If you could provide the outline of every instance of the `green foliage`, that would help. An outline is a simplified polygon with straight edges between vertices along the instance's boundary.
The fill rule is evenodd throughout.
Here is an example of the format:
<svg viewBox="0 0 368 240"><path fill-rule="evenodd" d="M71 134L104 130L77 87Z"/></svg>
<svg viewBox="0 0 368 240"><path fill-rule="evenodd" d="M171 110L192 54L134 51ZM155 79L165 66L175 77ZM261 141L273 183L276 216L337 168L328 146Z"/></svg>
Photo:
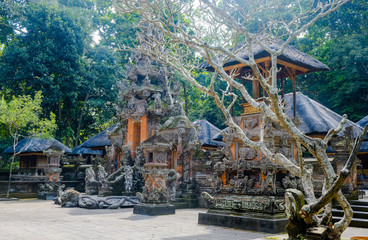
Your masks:
<svg viewBox="0 0 368 240"><path fill-rule="evenodd" d="M50 113L50 119L43 118L39 117L42 111L41 105L42 101L42 96L41 92L37 92L33 98L29 95L17 97L13 96L12 100L8 102L2 97L0 101L0 124L2 124L8 129L9 133L13 138L17 138L22 135L34 135L42 133L42 137L48 137L52 135L56 128L55 119L55 115L52 113Z"/></svg>
<svg viewBox="0 0 368 240"><path fill-rule="evenodd" d="M117 82L122 76L121 54L114 52L112 42L119 42L114 36L122 33L118 29L115 19L119 16L111 10L111 1L59 1L36 1L21 3L13 3L14 7L4 7L5 17L11 20L8 24L23 30L12 35L0 57L0 85L2 89L9 91L4 95L6 100L12 95L29 95L37 91L42 91L44 98L42 103L43 115L52 112L56 113L56 121L58 126L56 137L69 146L77 144L99 131L104 124L116 116L115 106L118 100ZM110 41L102 41L97 45L92 43L92 34L98 31L111 37ZM101 30L105 21L111 25L108 29ZM119 20L122 24L125 20Z"/></svg>
<svg viewBox="0 0 368 240"><path fill-rule="evenodd" d="M0 175L3 172L8 174L9 171L11 166L11 157L7 156L0 157ZM19 168L19 159L15 159L15 160L12 167L12 171L17 171Z"/></svg>
<svg viewBox="0 0 368 240"><path fill-rule="evenodd" d="M184 102L188 105L188 118L193 121L200 119L205 119L217 127L221 129L227 128L226 127L225 119L223 114L214 101L213 98L205 94L195 87L181 79L180 80L180 76L176 76L173 81L180 81L183 87L179 95ZM197 81L201 84L205 85L209 85L213 73L203 72L199 73L194 73ZM242 110L241 103L241 99L237 99L237 101L234 105L234 115L237 116L241 114ZM218 79L216 82L216 88L219 92L226 89L226 83ZM231 99L228 96L225 100L226 103L229 104ZM187 92L185 97L184 91L184 85Z"/></svg>
<svg viewBox="0 0 368 240"><path fill-rule="evenodd" d="M51 137L56 128L55 119L55 115L50 112L50 119L42 118L41 115L42 109L41 105L42 101L42 94L39 90L33 98L28 95L19 96L17 97L13 96L10 101L6 101L4 97L1 98L0 103L0 126L4 127L13 140L12 143L14 152L9 164L9 159L5 158L0 163L4 168L9 168L9 183L10 185L12 171L14 167L15 156L19 153L14 151L17 144L20 137L31 137L36 135L45 138ZM10 187L8 187L7 198L9 195L9 191Z"/></svg>
<svg viewBox="0 0 368 240"><path fill-rule="evenodd" d="M308 32L305 37L298 41L298 47L303 51L316 57L330 67L331 71L311 74L306 77L300 77L301 90L311 96L315 97L318 101L340 114L347 113L350 119L356 122L368 114L368 61L367 57L368 51L368 3L363 0L357 0L349 2L338 11L331 14L317 22Z"/></svg>

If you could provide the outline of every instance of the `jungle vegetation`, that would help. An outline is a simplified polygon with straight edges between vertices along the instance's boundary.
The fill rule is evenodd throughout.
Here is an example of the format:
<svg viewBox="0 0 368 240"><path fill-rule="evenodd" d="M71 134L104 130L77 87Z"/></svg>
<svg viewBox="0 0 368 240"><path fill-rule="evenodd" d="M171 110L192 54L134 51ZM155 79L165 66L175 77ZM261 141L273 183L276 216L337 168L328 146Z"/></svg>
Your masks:
<svg viewBox="0 0 368 240"><path fill-rule="evenodd" d="M55 114L55 119L57 126L54 137L70 147L76 146L90 137L110 126L117 121L116 108L119 102L117 82L124 78L125 67L129 62L129 52L115 51L119 46L136 42L136 33L132 26L138 18L133 14L123 17L113 10L111 0L82 0L74 1L68 0L36 1L14 0L5 0L0 3L0 95L9 102L14 96L29 95L33 96L40 90L43 96L41 117L49 116L51 112ZM337 11L319 20L304 34L290 44L318 59L330 67L332 71L316 73L298 77L297 90L320 102L340 115L347 113L350 120L357 121L367 115L368 103L368 19L368 3L364 0L353 0L343 6ZM221 129L225 127L223 114L216 106L212 98L206 95L183 80L179 74L175 74L173 80L180 81L182 86L180 94L185 104L185 110L191 120L206 119ZM10 137L7 133L4 125L0 125L0 152L11 143ZM210 75L203 73L196 73L196 80L201 84L210 83ZM234 107L235 114L240 114L240 107Z"/></svg>

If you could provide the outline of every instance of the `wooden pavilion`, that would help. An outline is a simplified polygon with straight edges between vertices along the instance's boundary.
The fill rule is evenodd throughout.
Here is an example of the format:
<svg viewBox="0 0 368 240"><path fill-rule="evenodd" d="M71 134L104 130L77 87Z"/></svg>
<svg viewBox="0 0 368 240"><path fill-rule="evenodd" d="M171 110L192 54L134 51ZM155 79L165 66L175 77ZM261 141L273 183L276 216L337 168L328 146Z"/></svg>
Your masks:
<svg viewBox="0 0 368 240"><path fill-rule="evenodd" d="M293 87L293 101L295 107L296 101L296 76L313 72L330 70L329 67L316 59L302 52L291 46L287 46L283 53L277 58L277 66L280 71L276 74L280 82L282 98L284 95L285 78L291 79ZM246 81L250 82L252 86L252 95L254 99L257 99L264 95L263 91L258 80L246 80L242 77L248 74L252 74L252 69L247 65L236 60L232 59L224 64L224 70L228 72L234 72L243 84L244 85ZM267 75L272 63L270 54L259 45L254 45L253 48L254 59L262 73L266 76ZM249 60L249 53L245 50L238 53L237 56L246 60ZM248 103L244 103L243 106L244 110L244 114L253 112L254 110ZM268 45L271 48L277 50L281 47L281 42L275 42ZM213 67L206 62L200 66L209 71L214 71ZM295 117L295 110L294 115Z"/></svg>

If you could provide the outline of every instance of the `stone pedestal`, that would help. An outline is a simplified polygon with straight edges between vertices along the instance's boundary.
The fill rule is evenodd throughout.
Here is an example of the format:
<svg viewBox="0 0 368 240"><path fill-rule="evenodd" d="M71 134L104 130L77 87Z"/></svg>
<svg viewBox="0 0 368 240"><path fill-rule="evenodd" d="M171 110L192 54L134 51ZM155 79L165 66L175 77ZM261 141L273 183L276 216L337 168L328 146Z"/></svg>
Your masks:
<svg viewBox="0 0 368 240"><path fill-rule="evenodd" d="M240 216L227 214L212 213L208 212L209 213L199 213L198 220L198 224L211 225L238 229L245 230L249 230L259 232L271 233L274 234L279 233L286 232L286 226L289 220L284 216L280 215L279 218L262 218L252 217L244 215L238 215Z"/></svg>
<svg viewBox="0 0 368 240"><path fill-rule="evenodd" d="M135 205L134 208L133 213L136 214L146 215L153 216L162 215L166 215L175 214L175 207L174 205L166 204L138 204L140 205Z"/></svg>
<svg viewBox="0 0 368 240"><path fill-rule="evenodd" d="M204 192L201 195L205 201L209 208L208 213L200 213L198 217L198 224L212 225L252 231L271 233L279 233L286 232L286 226L288 222L288 219L285 214L284 199L273 196L262 196L240 195L220 194L214 197L209 194Z"/></svg>
<svg viewBox="0 0 368 240"><path fill-rule="evenodd" d="M161 215L175 214L175 206L170 204L169 203L169 194L166 185L166 181L168 177L169 171L166 163L159 163L145 163L144 168L143 175L145 179L145 185L142 193L137 193L137 198L140 200L141 204L135 205L133 213L136 214L148 215L152 216Z"/></svg>
<svg viewBox="0 0 368 240"><path fill-rule="evenodd" d="M43 151L43 154L47 156L48 160L48 165L46 169L45 167L46 178L47 176L47 181L54 182L58 182L62 179L60 179L60 174L62 170L60 167L60 157L64 154L64 150L55 145L55 143L48 148L48 149Z"/></svg>
<svg viewBox="0 0 368 240"><path fill-rule="evenodd" d="M64 150L63 150L54 143L49 147L49 148L43 151L43 154L48 157L47 158L48 166L44 169L45 171L46 180L44 184L40 184L40 192L38 192L38 199L47 200L52 200L59 195L57 193L59 188L60 187L61 187L60 181L64 178L60 175L62 171L60 167L60 157L64 154Z"/></svg>
<svg viewBox="0 0 368 240"><path fill-rule="evenodd" d="M301 237L305 237L305 239L316 240L321 240L328 239L328 229L324 227L317 227L313 228L307 229L307 233L303 236Z"/></svg>

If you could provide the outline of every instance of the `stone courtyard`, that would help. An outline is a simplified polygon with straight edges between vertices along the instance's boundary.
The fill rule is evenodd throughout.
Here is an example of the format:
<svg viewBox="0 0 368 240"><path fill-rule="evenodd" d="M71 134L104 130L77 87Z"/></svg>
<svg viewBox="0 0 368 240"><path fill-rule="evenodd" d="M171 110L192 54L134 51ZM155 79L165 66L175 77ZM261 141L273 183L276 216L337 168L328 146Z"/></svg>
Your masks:
<svg viewBox="0 0 368 240"><path fill-rule="evenodd" d="M79 208L62 208L58 205L53 204L52 201L32 200L21 200L19 201L0 202L0 239L38 239L141 239L227 239L246 239L250 240L277 239L287 239L287 234L279 234L275 235L248 231L244 231L212 226L201 225L197 224L199 212L205 212L206 209L182 209L176 210L176 215L156 216L133 215L133 209L129 208L117 209L118 210L103 209L91 210ZM368 236L368 229L354 228L350 227L342 234L342 239L349 239L353 236Z"/></svg>

